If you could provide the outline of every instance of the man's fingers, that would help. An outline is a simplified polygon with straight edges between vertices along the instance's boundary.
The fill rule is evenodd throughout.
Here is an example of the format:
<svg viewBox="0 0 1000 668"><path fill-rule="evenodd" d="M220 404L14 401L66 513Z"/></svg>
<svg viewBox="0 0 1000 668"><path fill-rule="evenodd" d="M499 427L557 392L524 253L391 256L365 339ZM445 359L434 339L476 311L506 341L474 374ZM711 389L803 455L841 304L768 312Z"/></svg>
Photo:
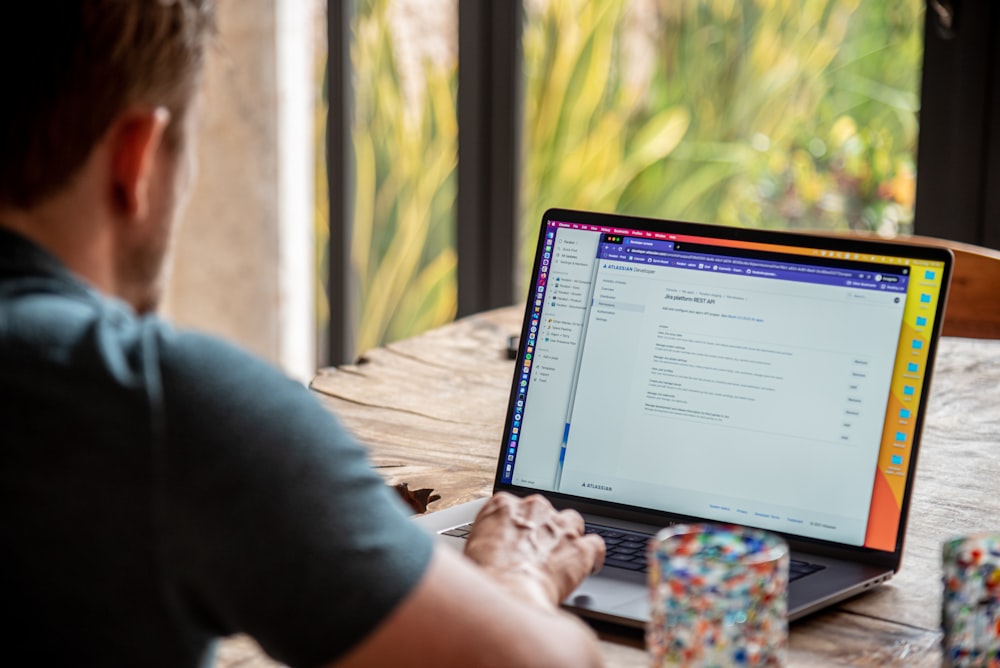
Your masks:
<svg viewBox="0 0 1000 668"><path fill-rule="evenodd" d="M557 513L556 517L561 526L575 534L582 535L585 528L585 522L581 515L576 510L568 509Z"/></svg>
<svg viewBox="0 0 1000 668"><path fill-rule="evenodd" d="M484 505L475 523L465 553L476 562L504 578L514 574L541 587L552 604L556 604L571 592L584 578L603 567L606 546L601 536L585 534L584 520L578 512L571 510L556 511L545 498L537 495L522 498L499 492Z"/></svg>
<svg viewBox="0 0 1000 668"><path fill-rule="evenodd" d="M569 538L563 549L553 554L552 568L549 572L552 584L556 587L558 600L562 600L572 592L586 577L599 571L603 565L605 552L605 546L603 541L598 535L584 535Z"/></svg>
<svg viewBox="0 0 1000 668"><path fill-rule="evenodd" d="M517 498L510 494L505 492L498 492L489 498L482 508L480 509L479 516L482 517L500 512L510 511L518 502Z"/></svg>
<svg viewBox="0 0 1000 668"><path fill-rule="evenodd" d="M549 501L545 497L536 494L520 499L521 507L527 517L539 524L553 520L562 528L578 533L582 533L584 526L584 521L582 517L577 511L570 509L556 511ZM517 503L516 497L510 497L512 503Z"/></svg>
<svg viewBox="0 0 1000 668"><path fill-rule="evenodd" d="M589 554L593 560L593 566L590 574L597 573L603 567L606 551L606 546L603 539L599 535L593 534L583 535L579 540L580 544Z"/></svg>

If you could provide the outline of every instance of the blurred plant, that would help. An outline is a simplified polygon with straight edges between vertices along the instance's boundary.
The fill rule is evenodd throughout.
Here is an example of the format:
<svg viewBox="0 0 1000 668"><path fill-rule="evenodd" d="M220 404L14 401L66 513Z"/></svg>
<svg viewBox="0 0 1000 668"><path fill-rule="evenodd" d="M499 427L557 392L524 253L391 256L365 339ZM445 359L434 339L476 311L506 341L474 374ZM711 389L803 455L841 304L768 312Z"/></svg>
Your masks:
<svg viewBox="0 0 1000 668"><path fill-rule="evenodd" d="M350 320L355 329L356 352L423 331L453 319L457 309L456 257L454 237L457 149L456 92L457 79L455 69L428 62L419 63L425 87L418 106L404 99L403 84L395 50L396 39L387 16L389 0L360 0L352 30L351 57L354 96L351 129L354 157L354 201L350 252L354 311Z"/></svg>
<svg viewBox="0 0 1000 668"><path fill-rule="evenodd" d="M921 32L923 5L917 0L895 3L892 8L851 0L812 0L802 3L759 0L753 2L671 3L663 38L670 46L663 78L671 81L665 103L671 103L676 95L696 102L704 112L694 111L695 124L675 157L704 155L703 147L723 139L741 169L717 183L726 189L685 204L686 216L728 224L775 227L876 229L909 232L912 225L919 79L922 51ZM666 165L661 178L683 178L684 165L672 170ZM714 35L698 45L698 35ZM697 77L685 73L699 67Z"/></svg>
<svg viewBox="0 0 1000 668"><path fill-rule="evenodd" d="M541 213L550 206L577 207L745 226L791 228L849 228L906 233L912 227L923 16L923 0L901 0L889 4L844 0L525 0L523 125L520 246L522 268L530 261ZM455 173L457 145L455 68L420 62L427 91L415 110L404 99L388 0L358 0L351 50L355 93L352 137L356 159L352 265L356 280L356 338L358 351L450 320L456 311L454 231ZM318 235L325 235L326 216L317 211Z"/></svg>
<svg viewBox="0 0 1000 668"><path fill-rule="evenodd" d="M357 276L359 315L356 341L358 351L451 321L457 309L456 256L454 236L457 155L456 70L421 62L426 87L420 106L410 112L403 97L402 83L393 48L396 41L386 17L388 0L367 0L359 4L352 48L355 99L352 135L355 158L355 189L352 267Z"/></svg>
<svg viewBox="0 0 1000 668"><path fill-rule="evenodd" d="M541 4L526 20L523 36L525 80L522 193L521 260L523 266L530 264L542 211L553 206L617 211L622 197L644 171L666 158L678 145L691 122L685 106L665 105L658 109L643 103L642 91L631 82L620 62L626 4L619 1L552 0Z"/></svg>
<svg viewBox="0 0 1000 668"><path fill-rule="evenodd" d="M524 39L526 79L523 259L530 259L541 211L550 206L571 206L744 226L794 228L857 228L907 232L912 224L923 3L917 0L893 3L891 7L854 0L540 0L530 4ZM634 76L637 48L654 54L642 79Z"/></svg>

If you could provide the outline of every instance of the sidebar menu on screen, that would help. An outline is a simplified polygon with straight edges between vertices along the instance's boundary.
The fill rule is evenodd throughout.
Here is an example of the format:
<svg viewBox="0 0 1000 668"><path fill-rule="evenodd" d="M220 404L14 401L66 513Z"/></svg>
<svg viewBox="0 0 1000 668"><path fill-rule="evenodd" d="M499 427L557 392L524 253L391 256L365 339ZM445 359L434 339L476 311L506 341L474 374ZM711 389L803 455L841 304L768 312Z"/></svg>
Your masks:
<svg viewBox="0 0 1000 668"><path fill-rule="evenodd" d="M583 326L586 322L600 233L595 231L575 229L548 224L538 277L530 306L532 316L530 322L538 319L537 332L530 332L525 355L525 365L521 370L525 401L527 410L515 413L512 428L519 431L508 435L508 457L514 455L512 470L502 476L505 482L541 489L554 490L565 436L567 412L576 373L576 365Z"/></svg>

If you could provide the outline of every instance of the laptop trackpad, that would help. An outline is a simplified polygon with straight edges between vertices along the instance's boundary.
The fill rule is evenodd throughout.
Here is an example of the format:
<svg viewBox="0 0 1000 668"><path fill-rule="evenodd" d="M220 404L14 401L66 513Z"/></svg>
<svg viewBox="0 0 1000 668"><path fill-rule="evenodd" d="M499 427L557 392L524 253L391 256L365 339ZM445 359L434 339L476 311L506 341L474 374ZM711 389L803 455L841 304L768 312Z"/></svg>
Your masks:
<svg viewBox="0 0 1000 668"><path fill-rule="evenodd" d="M585 614L589 611L606 614L611 613L615 616L638 621L646 621L649 616L649 596L644 579L640 581L631 577L620 578L605 572L599 576L588 578L565 600L564 605L570 608L576 609Z"/></svg>

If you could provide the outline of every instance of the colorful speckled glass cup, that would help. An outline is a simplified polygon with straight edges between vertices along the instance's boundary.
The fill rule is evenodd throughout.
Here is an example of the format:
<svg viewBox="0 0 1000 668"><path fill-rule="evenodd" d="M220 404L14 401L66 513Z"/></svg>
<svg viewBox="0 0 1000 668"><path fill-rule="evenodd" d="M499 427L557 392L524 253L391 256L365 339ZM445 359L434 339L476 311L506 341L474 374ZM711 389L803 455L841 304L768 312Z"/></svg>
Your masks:
<svg viewBox="0 0 1000 668"><path fill-rule="evenodd" d="M780 537L764 531L717 524L675 525L661 531L650 541L648 570L651 600L651 621L647 628L646 644L654 666L785 666L787 649L787 589L789 556L787 545Z"/></svg>
<svg viewBox="0 0 1000 668"><path fill-rule="evenodd" d="M943 644L942 649L943 665L958 667L1000 667L1000 533L983 533L951 539L945 542L942 550L943 582L942 610Z"/></svg>

